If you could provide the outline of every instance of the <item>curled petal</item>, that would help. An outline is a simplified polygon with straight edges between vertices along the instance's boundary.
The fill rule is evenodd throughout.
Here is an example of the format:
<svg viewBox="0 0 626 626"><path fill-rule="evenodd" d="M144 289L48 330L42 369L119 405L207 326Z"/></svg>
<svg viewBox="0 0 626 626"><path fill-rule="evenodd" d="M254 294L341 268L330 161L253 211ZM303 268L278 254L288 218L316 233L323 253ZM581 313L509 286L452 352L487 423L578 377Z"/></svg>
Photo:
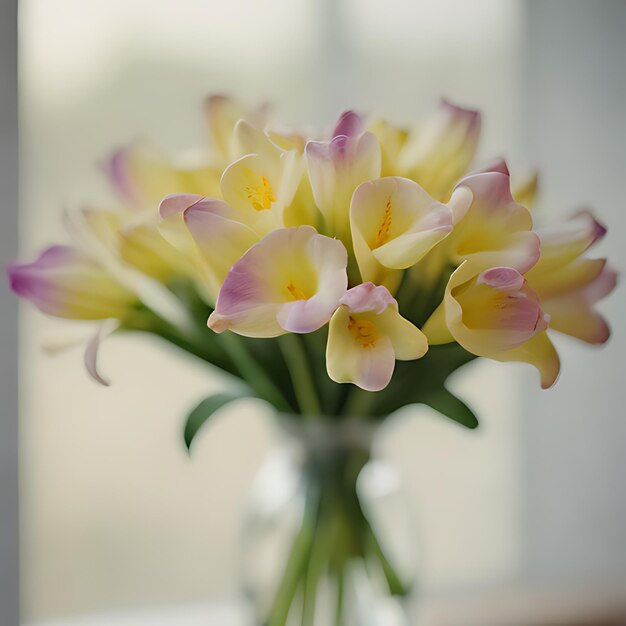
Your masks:
<svg viewBox="0 0 626 626"><path fill-rule="evenodd" d="M383 313L390 306L398 311L398 303L384 286L377 286L370 282L366 282L347 291L340 301L341 304L345 305L354 313L373 312L379 315Z"/></svg>
<svg viewBox="0 0 626 626"><path fill-rule="evenodd" d="M97 360L100 346L103 340L115 331L120 326L116 320L109 320L101 324L96 332L87 343L84 354L84 363L87 371L93 380L104 386L110 386L110 381L102 376L98 371Z"/></svg>
<svg viewBox="0 0 626 626"><path fill-rule="evenodd" d="M400 157L400 166L407 176L421 185L429 194L440 200L446 200L452 187L467 170L474 156L478 143L481 122L479 112L458 107L443 99L436 113L425 125L409 135Z"/></svg>
<svg viewBox="0 0 626 626"><path fill-rule="evenodd" d="M225 279L232 266L259 238L257 234L246 225L236 220L237 215L235 211L221 200L207 198L197 203L185 210L184 217L185 223L197 246L206 269L211 287L217 291Z"/></svg>
<svg viewBox="0 0 626 626"><path fill-rule="evenodd" d="M209 319L209 326L218 333L228 329L239 334L255 337L273 337L289 332L307 333L316 330L328 322L347 286L347 253L341 242L318 234L313 227L303 226L296 228L274 230L254 245L237 261L228 274L220 291L215 310Z"/></svg>
<svg viewBox="0 0 626 626"><path fill-rule="evenodd" d="M401 270L413 266L427 254L434 246L452 231L452 214L449 208L433 199L413 181L397 177L387 177L364 183L358 187L353 196L350 210L353 243L362 278L383 284L390 270Z"/></svg>
<svg viewBox="0 0 626 626"><path fill-rule="evenodd" d="M377 286L370 282L359 285L349 290L341 300L341 304L331 319L329 330L326 359L328 374L335 382L351 382L368 391L379 391L388 385L393 373L396 359L409 360L421 358L428 349L426 338L420 330L399 314L397 303L385 287Z"/></svg>
<svg viewBox="0 0 626 626"><path fill-rule="evenodd" d="M353 111L350 110L343 112L339 119L332 134L333 138L340 136L352 137L357 136L363 133L365 129L362 118L356 113Z"/></svg>
<svg viewBox="0 0 626 626"><path fill-rule="evenodd" d="M431 344L454 340L471 353L501 361L523 360L540 368L544 382L550 378L545 372L558 371L558 363L555 367L554 350L546 348L546 339L534 340L538 335L545 334L550 318L543 309L538 296L528 285L524 277L516 269L509 267L495 267L481 272L471 261L466 261L452 275L448 283L443 302L424 326L423 330ZM535 347L541 347L541 357L537 356ZM543 360L545 355L552 355L548 360Z"/></svg>
<svg viewBox="0 0 626 626"><path fill-rule="evenodd" d="M347 307L341 306L331 318L326 355L327 370L330 378L339 383L353 383L363 389L374 392L382 390L390 383L395 367L395 356L393 347L389 337L380 337L376 343L369 348L365 349L354 339L350 330L351 317Z"/></svg>
<svg viewBox="0 0 626 626"><path fill-rule="evenodd" d="M532 220L529 210L513 200L511 193L509 177L499 172L487 172L468 176L458 184L448 204L452 211L455 228L447 243L453 261L458 264L464 260L472 260L474 268L479 265L484 269L495 266L502 265L513 267L522 273L528 271L539 259L539 239L532 230Z"/></svg>
<svg viewBox="0 0 626 626"><path fill-rule="evenodd" d="M45 250L34 262L11 265L7 270L12 290L18 295L29 300L43 312L58 317L91 320L111 318L122 318L137 301L136 295L113 279L103 268L76 248L65 246L54 246Z"/></svg>
<svg viewBox="0 0 626 626"><path fill-rule="evenodd" d="M240 214L222 200L191 195L173 195L165 198L161 204L161 214L163 218L161 225L161 232L182 254L188 262L199 268L210 294L210 299L214 302L220 287L233 264L241 257L248 248L258 241L258 235L246 225L237 220Z"/></svg>

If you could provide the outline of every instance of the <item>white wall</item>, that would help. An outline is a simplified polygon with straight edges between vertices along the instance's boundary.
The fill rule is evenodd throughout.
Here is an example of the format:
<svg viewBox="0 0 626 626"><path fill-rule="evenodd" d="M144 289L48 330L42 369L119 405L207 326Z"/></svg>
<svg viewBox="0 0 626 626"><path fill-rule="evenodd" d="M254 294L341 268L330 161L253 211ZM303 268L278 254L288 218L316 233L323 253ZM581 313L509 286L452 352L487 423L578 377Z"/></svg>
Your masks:
<svg viewBox="0 0 626 626"><path fill-rule="evenodd" d="M614 329L610 344L599 350L568 341L559 343L563 364L562 377L554 390L539 394L530 383L526 394L524 428L527 447L525 458L527 553L527 574L534 579L589 579L600 585L609 580L626 588L626 499L623 479L626 475L626 339L623 322L626 318L626 300L623 283L602 307ZM626 204L623 197L626 161L626 3L619 0L552 0L525 2L525 49L523 130L521 141L527 157L541 168L544 197L542 216L590 205L609 226L608 237L595 252L599 256L607 256L623 275L626 268Z"/></svg>

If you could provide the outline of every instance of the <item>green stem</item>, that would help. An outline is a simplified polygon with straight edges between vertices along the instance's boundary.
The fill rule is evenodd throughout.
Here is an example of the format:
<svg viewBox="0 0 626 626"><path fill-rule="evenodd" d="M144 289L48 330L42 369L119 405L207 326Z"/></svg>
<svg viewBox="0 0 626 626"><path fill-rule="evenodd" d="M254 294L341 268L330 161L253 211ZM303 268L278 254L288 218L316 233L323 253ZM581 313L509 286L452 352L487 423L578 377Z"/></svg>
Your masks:
<svg viewBox="0 0 626 626"><path fill-rule="evenodd" d="M276 595L268 621L266 626L285 626L295 596L299 586L303 579L312 552L315 529L315 525L311 518L310 501L304 514L302 525L293 543L286 567Z"/></svg>
<svg viewBox="0 0 626 626"><path fill-rule="evenodd" d="M363 513L363 523L366 536L366 540L370 543L373 553L377 558L380 564L390 591L392 595L404 597L408 595L409 590L400 577L388 559L375 533L365 515Z"/></svg>
<svg viewBox="0 0 626 626"><path fill-rule="evenodd" d="M337 599L336 603L335 626L342 626L343 622L343 610L344 598L345 572L345 565L342 565L337 572Z"/></svg>
<svg viewBox="0 0 626 626"><path fill-rule="evenodd" d="M241 337L228 331L218 336L221 343L235 364L241 376L248 384L258 394L260 398L267 400L279 410L285 412L290 412L291 409L287 400L264 370L251 355L247 349Z"/></svg>
<svg viewBox="0 0 626 626"><path fill-rule="evenodd" d="M376 398L376 392L368 392L353 386L350 391L342 412L343 415L349 417L363 417L368 415L372 405Z"/></svg>
<svg viewBox="0 0 626 626"><path fill-rule="evenodd" d="M281 350L288 367L297 400L302 414L313 416L317 416L321 415L321 410L313 378L311 374L308 360L299 336L289 333L278 338Z"/></svg>

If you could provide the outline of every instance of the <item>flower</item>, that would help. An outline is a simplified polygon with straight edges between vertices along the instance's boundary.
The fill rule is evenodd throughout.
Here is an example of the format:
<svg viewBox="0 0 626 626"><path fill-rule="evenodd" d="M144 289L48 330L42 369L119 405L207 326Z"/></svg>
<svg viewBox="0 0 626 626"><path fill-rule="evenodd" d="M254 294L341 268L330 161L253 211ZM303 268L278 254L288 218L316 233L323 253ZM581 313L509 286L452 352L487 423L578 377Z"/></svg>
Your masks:
<svg viewBox="0 0 626 626"><path fill-rule="evenodd" d="M376 136L369 132L363 132L363 124L361 119L355 112L347 111L339 118L330 142L310 141L306 144L305 153L309 177L315 202L324 217L324 232L336 236L349 243L349 209L352 195L357 186L366 181L379 177L381 169L381 150Z"/></svg>
<svg viewBox="0 0 626 626"><path fill-rule="evenodd" d="M456 106L444 99L440 104L435 114L421 127L410 133L403 145L398 157L399 172L414 180L436 199L443 201L447 200L454 185L466 172L474 156L480 134L481 120L479 112Z"/></svg>
<svg viewBox="0 0 626 626"><path fill-rule="evenodd" d="M284 150L272 142L266 134L242 120L235 126L235 139L239 149L244 155L231 164L224 170L220 182L221 198L238 212L238 219L251 227L261 235L284 226L284 210L291 204L299 184L303 167L302 160L296 149Z"/></svg>
<svg viewBox="0 0 626 626"><path fill-rule="evenodd" d="M543 309L539 297L519 271L512 267L495 267L484 270L474 261L465 261L451 276L442 302L422 328L430 344L440 344L455 341L472 354L504 362L513 361L529 362L540 371L542 387L547 388L554 384L560 369L559 357L546 332L550 319Z"/></svg>
<svg viewBox="0 0 626 626"><path fill-rule="evenodd" d="M458 265L465 260L471 260L484 269L500 265L514 267L523 273L535 264L539 257L539 239L532 229L532 218L528 209L515 201L511 193L509 175L497 171L490 171L470 175L460 181L456 187L448 204L452 212L454 227L453 232L444 245L448 248L448 256L453 264Z"/></svg>
<svg viewBox="0 0 626 626"><path fill-rule="evenodd" d="M606 228L596 220L590 212L584 211L563 222L538 230L541 243L541 256L538 262L526 275L527 282L539 296L544 310L551 316L550 328L593 344L605 343L610 335L609 327L603 317L594 310L594 305L613 290L617 281L616 272L606 266L606 259L596 259L580 258L584 252L605 236Z"/></svg>
<svg viewBox="0 0 626 626"><path fill-rule="evenodd" d="M267 122L269 115L269 108L266 104L251 110L240 103L225 95L217 94L207 98L205 107L210 144L214 152L212 161L216 164L226 164L241 156L238 152L233 130L240 120L244 120L256 128L262 129Z"/></svg>
<svg viewBox="0 0 626 626"><path fill-rule="evenodd" d="M353 245L362 279L385 285L393 291L402 275L401 271L414 265L426 255L434 246L452 231L452 214L449 208L435 200L413 181L398 177L386 177L361 184L353 194L350 212Z"/></svg>
<svg viewBox="0 0 626 626"><path fill-rule="evenodd" d="M274 337L288 332L303 333L313 332L327 323L347 288L347 253L342 243L320 234L312 226L302 226L297 228L279 229L270 233L253 246L234 264L220 290L215 309L207 323L215 332L222 332L228 329L242 335L254 337Z"/></svg>
<svg viewBox="0 0 626 626"><path fill-rule="evenodd" d="M193 159L191 163L173 162L145 142L137 141L129 145L115 151L105 164L104 169L114 190L127 207L132 209L153 211L165 195L177 192L196 193L204 195L214 195L219 189L220 168Z"/></svg>
<svg viewBox="0 0 626 626"><path fill-rule="evenodd" d="M386 387L392 376L396 360L412 360L420 358L427 352L428 346L426 338L418 328L399 314L397 302L385 287L368 282L348 290L340 301L340 305L331 318L327 345L326 360L328 374L331 379L340 383L351 382L368 391L379 391Z"/></svg>
<svg viewBox="0 0 626 626"><path fill-rule="evenodd" d="M7 269L11 288L16 294L29 300L43 312L57 317L84 320L98 320L110 318L122 319L137 301L136 295L109 275L100 265L76 248L69 246L58 245L46 248L34 262L13 264Z"/></svg>
<svg viewBox="0 0 626 626"><path fill-rule="evenodd" d="M209 302L215 302L219 290L231 267L244 253L251 246L259 240L259 235L239 220L239 213L222 200L189 194L174 194L163 199L160 206L161 224L160 228L163 235L189 262L197 267L208 293Z"/></svg>

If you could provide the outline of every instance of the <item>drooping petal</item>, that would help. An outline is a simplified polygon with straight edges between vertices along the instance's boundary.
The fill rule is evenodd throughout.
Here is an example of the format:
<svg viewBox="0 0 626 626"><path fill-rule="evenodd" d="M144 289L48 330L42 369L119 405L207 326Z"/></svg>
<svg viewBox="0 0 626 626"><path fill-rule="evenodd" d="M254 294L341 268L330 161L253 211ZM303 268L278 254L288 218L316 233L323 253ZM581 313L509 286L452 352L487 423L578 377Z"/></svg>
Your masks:
<svg viewBox="0 0 626 626"><path fill-rule="evenodd" d="M551 328L593 344L604 343L609 337L609 328L604 318L593 308L596 303L611 292L616 283L616 275L614 271L606 267L606 260L582 258L583 253L605 235L607 229L588 211L583 211L569 219L540 229L539 234L541 241L541 257L538 262L526 275L529 285L539 294L545 310L551 317Z"/></svg>
<svg viewBox="0 0 626 626"><path fill-rule="evenodd" d="M546 331L542 331L533 336L530 340L511 350L498 353L497 356L491 357L502 362L524 362L534 366L538 371L540 375L541 386L544 390L552 387L558 378L560 371L560 358L555 348Z"/></svg>
<svg viewBox="0 0 626 626"><path fill-rule="evenodd" d="M391 270L401 270L413 266L452 231L452 214L449 208L433 199L413 181L398 177L388 177L361 184L354 193L350 209L353 244L362 279L385 285Z"/></svg>
<svg viewBox="0 0 626 626"><path fill-rule="evenodd" d="M219 293L215 310L209 320L209 326L218 333L228 329L239 334L255 337L272 337L289 332L306 333L314 331L328 322L347 286L347 253L341 242L318 234L313 227L304 226L297 228L281 229L273 231L252 247L237 261L228 274Z"/></svg>
<svg viewBox="0 0 626 626"><path fill-rule="evenodd" d="M458 107L443 99L434 116L415 132L410 133L400 156L399 162L402 172L422 186L429 194L440 200L445 201L454 185L466 172L474 156L478 142L481 122L479 112Z"/></svg>
<svg viewBox="0 0 626 626"><path fill-rule="evenodd" d="M597 242L603 238L607 231L604 225L596 219L590 211L585 210L577 213L564 220L540 226L536 231L539 237L541 246L541 256L538 262L529 273L531 279L546 274L571 262L577 258Z"/></svg>
<svg viewBox="0 0 626 626"><path fill-rule="evenodd" d="M77 249L67 246L54 246L47 249L33 262L12 264L7 270L12 290L18 295L29 300L43 312L58 317L91 320L111 318L122 318L137 301L136 295L117 282L96 263Z"/></svg>
<svg viewBox="0 0 626 626"><path fill-rule="evenodd" d="M499 172L486 172L469 176L458 183L448 205L452 211L455 226L452 234L446 243L453 263L459 264L464 260L471 260L474 268L480 265L483 269L500 265L514 268L523 273L529 270L539 259L539 239L532 230L532 220L529 210L513 200L511 193L509 177Z"/></svg>
<svg viewBox="0 0 626 626"><path fill-rule="evenodd" d="M100 346L103 340L115 331L119 327L119 323L115 320L107 320L101 324L96 332L86 344L84 355L84 363L87 371L93 380L104 386L110 386L110 381L102 376L99 371L97 362Z"/></svg>
<svg viewBox="0 0 626 626"><path fill-rule="evenodd" d="M393 373L396 359L409 360L421 358L428 349L426 338L420 330L399 314L397 302L385 287L368 282L350 289L341 299L341 304L333 316L330 324L326 358L329 377L336 382L351 382L368 391L379 391L388 385Z"/></svg>
<svg viewBox="0 0 626 626"><path fill-rule="evenodd" d="M609 339L610 329L604 317L594 309L594 305L613 290L617 281L617 273L605 265L605 259L582 259L577 263L573 263L565 267L572 278L576 277L576 281L571 281L568 285L565 281L548 296L542 297L542 304L544 309L551 317L550 327L558 331L592 344L599 344L604 343ZM562 270L554 272L559 275L565 274Z"/></svg>
<svg viewBox="0 0 626 626"><path fill-rule="evenodd" d="M316 205L324 216L326 232L342 238L349 237L349 210L351 197L357 186L366 181L379 177L381 166L381 152L377 138L372 133L366 132L359 135L337 135L329 142L308 141L305 152L309 176ZM340 123L339 127L348 125Z"/></svg>

